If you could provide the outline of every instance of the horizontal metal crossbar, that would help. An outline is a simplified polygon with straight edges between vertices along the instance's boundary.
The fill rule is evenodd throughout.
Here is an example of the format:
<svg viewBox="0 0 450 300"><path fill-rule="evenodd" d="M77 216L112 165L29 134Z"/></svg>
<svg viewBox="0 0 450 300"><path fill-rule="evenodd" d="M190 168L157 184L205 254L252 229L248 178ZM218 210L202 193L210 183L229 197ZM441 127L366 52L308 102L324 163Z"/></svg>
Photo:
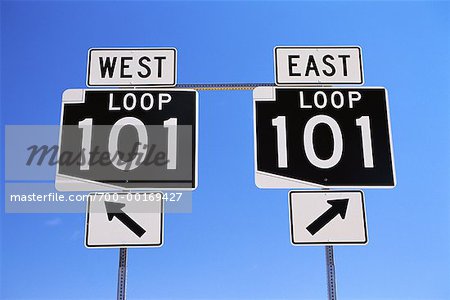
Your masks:
<svg viewBox="0 0 450 300"><path fill-rule="evenodd" d="M186 88L198 90L251 90L257 87L262 86L275 86L275 84L273 83L213 83L207 84L178 84L177 83L176 88Z"/></svg>

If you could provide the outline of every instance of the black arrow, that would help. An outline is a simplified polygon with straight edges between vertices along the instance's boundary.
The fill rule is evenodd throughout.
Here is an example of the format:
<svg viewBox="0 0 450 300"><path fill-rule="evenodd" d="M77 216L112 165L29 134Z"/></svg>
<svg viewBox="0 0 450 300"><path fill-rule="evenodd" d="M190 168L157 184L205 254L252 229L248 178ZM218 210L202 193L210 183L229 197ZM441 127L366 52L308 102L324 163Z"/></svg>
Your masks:
<svg viewBox="0 0 450 300"><path fill-rule="evenodd" d="M139 237L142 237L146 231L130 217L125 213L124 213L122 209L125 205L126 204L104 201L105 205L108 219L110 222L115 217L119 220Z"/></svg>
<svg viewBox="0 0 450 300"><path fill-rule="evenodd" d="M349 199L337 199L331 200L326 201L332 206L320 216L306 228L312 235L314 235L332 220L338 215L340 215L342 219L345 219Z"/></svg>

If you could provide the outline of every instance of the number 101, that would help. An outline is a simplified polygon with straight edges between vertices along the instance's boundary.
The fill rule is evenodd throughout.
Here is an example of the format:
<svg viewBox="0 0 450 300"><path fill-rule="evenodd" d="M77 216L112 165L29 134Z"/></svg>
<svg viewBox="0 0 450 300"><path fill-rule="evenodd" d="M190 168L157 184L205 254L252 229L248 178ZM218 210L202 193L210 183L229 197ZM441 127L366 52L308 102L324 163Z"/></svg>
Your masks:
<svg viewBox="0 0 450 300"><path fill-rule="evenodd" d="M124 117L117 121L112 127L108 139L108 149L112 164L117 168L121 170L132 170L138 167L142 162L139 157L145 157L147 153L148 139L147 129L142 121L134 117ZM124 126L129 125L134 127L138 134L138 152L130 162L123 162L118 156L113 154L118 153L118 143L119 135ZM173 170L177 168L177 118L171 118L164 121L163 126L168 129L168 134L167 157L168 162L166 166L168 170ZM82 129L82 137L81 146L82 150L86 151L86 160L80 164L80 170L89 170L90 166L90 158L92 139L92 128L93 118L87 118L79 122L78 128ZM115 161L112 157L116 157Z"/></svg>
<svg viewBox="0 0 450 300"><path fill-rule="evenodd" d="M311 164L322 169L328 169L334 167L341 159L343 151L343 139L341 130L337 122L329 116L325 115L317 115L308 120L305 127L303 136L304 148L307 158ZM317 156L313 144L313 138L315 127L320 124L325 124L331 129L333 141L333 148L332 155L327 159L322 159ZM362 144L364 164L365 168L374 168L372 145L370 122L370 118L366 115L356 119L356 126L360 127L361 131ZM286 116L279 116L276 118L272 119L272 125L276 127L277 137L278 167L281 168L288 168L287 149L286 120Z"/></svg>

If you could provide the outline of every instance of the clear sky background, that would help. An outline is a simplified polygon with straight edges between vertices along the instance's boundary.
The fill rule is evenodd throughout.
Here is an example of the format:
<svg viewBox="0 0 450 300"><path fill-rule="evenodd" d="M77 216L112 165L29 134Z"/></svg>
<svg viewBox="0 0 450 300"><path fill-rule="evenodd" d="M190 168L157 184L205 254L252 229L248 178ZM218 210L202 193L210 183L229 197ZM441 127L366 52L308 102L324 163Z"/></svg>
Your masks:
<svg viewBox="0 0 450 300"><path fill-rule="evenodd" d="M1 1L1 102L2 144L5 124L59 124L62 91L66 88L85 88L86 53L90 47L141 47L172 46L178 48L178 83L273 82L273 47L279 45L361 45L363 53L366 86L385 86L389 92L393 140L398 183L394 190L365 190L369 233L368 246L335 246L335 256L339 299L450 299L450 195L448 185L450 173L450 5L446 2L365 1L361 2L173 2ZM132 249L129 253L128 297L135 299L326 299L325 247L292 247L289 238L287 190L260 190L254 184L252 91L200 91L199 97L199 185L193 196L193 214L169 214L165 220L165 245L157 249ZM118 249L86 249L83 245L85 214L6 214L1 204L1 299L114 299L116 293ZM2 146L1 166L4 171L4 154ZM5 183L2 171L2 192Z"/></svg>

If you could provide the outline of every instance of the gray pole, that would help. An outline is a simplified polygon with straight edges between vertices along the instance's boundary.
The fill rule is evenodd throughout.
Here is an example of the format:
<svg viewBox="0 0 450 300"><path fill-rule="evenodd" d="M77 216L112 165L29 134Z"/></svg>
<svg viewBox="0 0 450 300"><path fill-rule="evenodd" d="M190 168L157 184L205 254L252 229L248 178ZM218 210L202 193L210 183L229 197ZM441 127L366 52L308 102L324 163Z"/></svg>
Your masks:
<svg viewBox="0 0 450 300"><path fill-rule="evenodd" d="M328 292L328 299L331 300L337 300L336 285L335 267L334 263L334 259L333 246L325 246L326 266L327 270Z"/></svg>
<svg viewBox="0 0 450 300"><path fill-rule="evenodd" d="M120 248L119 257L119 264L118 277L117 296L117 300L125 300L126 298L126 284L127 264L127 248Z"/></svg>

